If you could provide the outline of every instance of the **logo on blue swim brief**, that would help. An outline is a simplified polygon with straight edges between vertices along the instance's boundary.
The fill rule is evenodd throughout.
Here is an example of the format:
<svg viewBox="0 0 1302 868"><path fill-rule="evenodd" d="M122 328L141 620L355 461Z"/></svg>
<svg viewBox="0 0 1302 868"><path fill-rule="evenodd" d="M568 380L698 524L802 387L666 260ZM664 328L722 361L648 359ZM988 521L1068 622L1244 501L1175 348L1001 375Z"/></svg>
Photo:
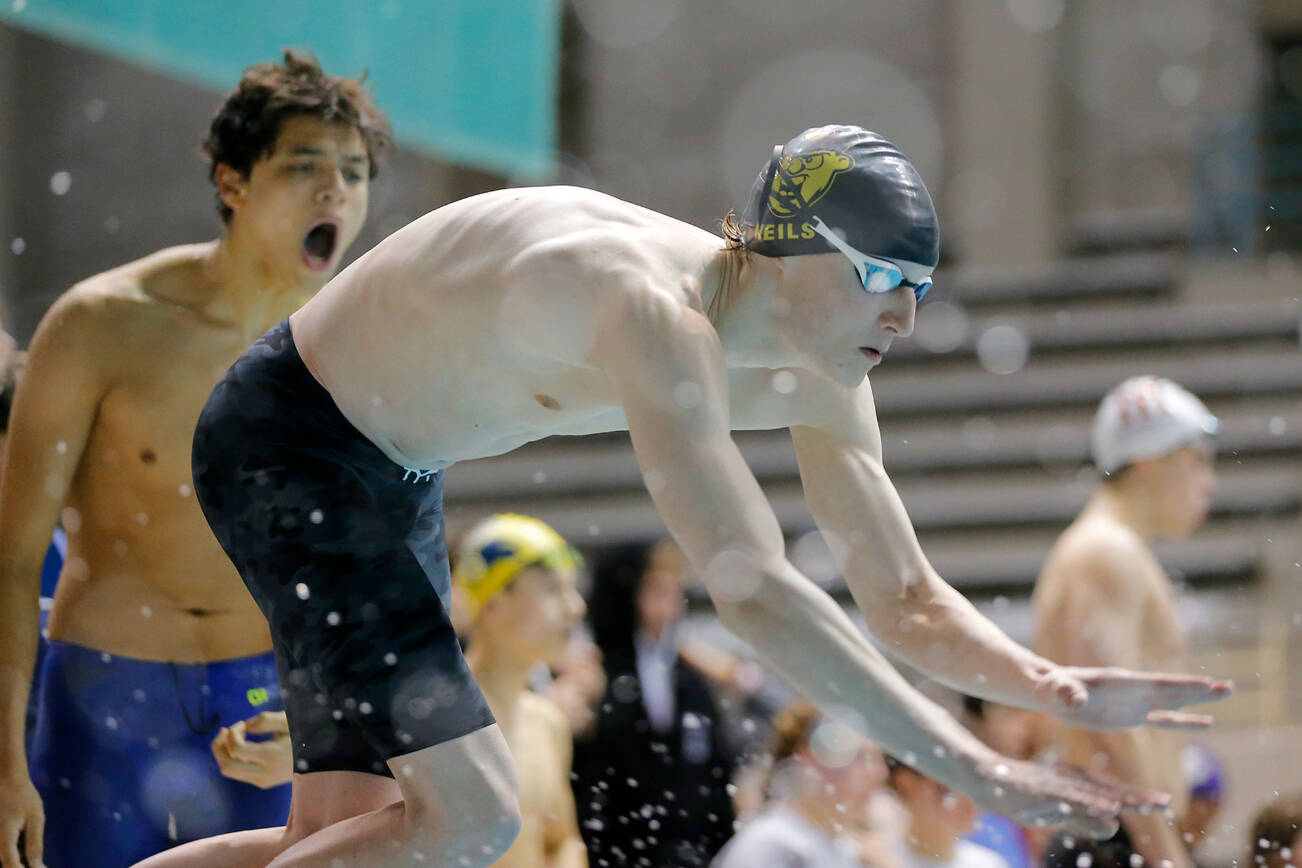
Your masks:
<svg viewBox="0 0 1302 868"><path fill-rule="evenodd" d="M246 698L251 706L256 707L267 704L271 699L269 690L265 688L251 688L246 693Z"/></svg>
<svg viewBox="0 0 1302 868"><path fill-rule="evenodd" d="M404 474L401 481L416 484L433 481L434 475L438 472L435 470L423 470L415 468L404 467Z"/></svg>

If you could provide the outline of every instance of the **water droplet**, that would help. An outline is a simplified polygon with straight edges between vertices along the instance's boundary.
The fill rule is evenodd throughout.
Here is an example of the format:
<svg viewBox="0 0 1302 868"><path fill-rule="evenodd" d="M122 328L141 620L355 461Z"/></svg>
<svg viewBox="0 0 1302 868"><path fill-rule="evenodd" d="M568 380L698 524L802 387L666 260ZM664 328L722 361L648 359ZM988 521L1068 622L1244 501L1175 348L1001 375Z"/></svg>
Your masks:
<svg viewBox="0 0 1302 868"><path fill-rule="evenodd" d="M336 626L341 622L341 617L339 613L335 611L332 611L327 614L326 619L328 626ZM305 593L302 598L306 599ZM306 591L306 586L299 586L304 587Z"/></svg>
<svg viewBox="0 0 1302 868"><path fill-rule="evenodd" d="M385 654L383 659L386 665L392 666L396 664L398 659L396 654L393 652L389 652Z"/></svg>
<svg viewBox="0 0 1302 868"><path fill-rule="evenodd" d="M1271 435L1277 437L1281 436L1286 432L1287 424L1285 419L1281 417L1277 416L1271 418L1268 424L1268 430Z"/></svg>
<svg viewBox="0 0 1302 868"><path fill-rule="evenodd" d="M140 611L142 617L147 618L151 618L153 613L151 607L146 605L141 607Z"/></svg>
<svg viewBox="0 0 1302 868"><path fill-rule="evenodd" d="M26 249L26 241L21 237L15 237L11 242L11 252L15 255L22 255Z"/></svg>
<svg viewBox="0 0 1302 868"><path fill-rule="evenodd" d="M673 397L676 404L683 409L694 409L702 404L704 397L704 390L700 384L692 381L683 381L675 385L673 389Z"/></svg>
<svg viewBox="0 0 1302 868"><path fill-rule="evenodd" d="M137 523L143 526L148 525L150 520L148 514L144 512L140 512L136 514L135 519Z"/></svg>
<svg viewBox="0 0 1302 868"><path fill-rule="evenodd" d="M61 170L56 172L51 176L49 184L51 192L57 196L63 196L69 191L72 181L70 172Z"/></svg>
<svg viewBox="0 0 1302 868"><path fill-rule="evenodd" d="M55 445L55 450L57 454L63 455L68 452L68 446L67 442L63 440L58 440Z"/></svg>
<svg viewBox="0 0 1302 868"><path fill-rule="evenodd" d="M917 310L914 339L927 351L939 354L949 353L961 346L968 333L969 323L966 313L959 305L945 301L934 301Z"/></svg>
<svg viewBox="0 0 1302 868"><path fill-rule="evenodd" d="M978 339L976 347L977 360L986 371L999 375L1006 375L1014 373L1022 369L1029 358L1030 348L1029 340L1021 329L1011 324L999 324L986 329Z"/></svg>
<svg viewBox="0 0 1302 868"><path fill-rule="evenodd" d="M66 531L74 534L80 531L81 527L81 519L80 512L74 507L64 507L60 514L63 526Z"/></svg>
<svg viewBox="0 0 1302 868"><path fill-rule="evenodd" d="M178 486L178 493L180 497L185 498L189 497L192 493L191 487L187 484L184 483Z"/></svg>
<svg viewBox="0 0 1302 868"><path fill-rule="evenodd" d="M105 117L107 105L104 99L96 97L92 99L86 104L85 109L87 120L92 123L97 122Z"/></svg>
<svg viewBox="0 0 1302 868"><path fill-rule="evenodd" d="M788 395L793 393L796 389L798 385L798 380L796 376L793 372L786 370L780 370L774 373L771 381L773 390L779 394Z"/></svg>
<svg viewBox="0 0 1302 868"><path fill-rule="evenodd" d="M541 484L545 483L547 477L545 471L541 470L533 472L532 481L536 484Z"/></svg>
<svg viewBox="0 0 1302 868"><path fill-rule="evenodd" d="M322 510L318 509L313 509L309 515L309 519L312 524L322 524L324 517Z"/></svg>
<svg viewBox="0 0 1302 868"><path fill-rule="evenodd" d="M300 600L307 600L310 595L310 588L304 583L296 583L295 590L296 594Z"/></svg>

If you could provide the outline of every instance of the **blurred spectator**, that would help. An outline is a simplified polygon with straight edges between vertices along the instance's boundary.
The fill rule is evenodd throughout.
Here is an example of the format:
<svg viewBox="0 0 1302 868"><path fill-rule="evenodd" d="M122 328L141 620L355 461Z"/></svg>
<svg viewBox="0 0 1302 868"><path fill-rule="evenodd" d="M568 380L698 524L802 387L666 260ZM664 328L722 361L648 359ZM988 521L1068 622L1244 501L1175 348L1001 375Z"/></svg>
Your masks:
<svg viewBox="0 0 1302 868"><path fill-rule="evenodd" d="M1204 744L1194 742L1186 745L1182 751L1181 760L1182 771L1188 784L1188 802L1185 810L1179 819L1179 827L1183 841L1195 855L1198 847L1208 836L1221 807L1224 785L1224 768L1218 756Z"/></svg>
<svg viewBox="0 0 1302 868"><path fill-rule="evenodd" d="M575 739L573 785L582 830L592 864L671 867L706 865L732 833L733 807L726 788L735 768L735 753L724 737L716 688L684 651L677 629L684 610L685 558L671 542L649 546L627 546L608 552L594 564L589 620L606 669L607 686L588 731Z"/></svg>
<svg viewBox="0 0 1302 868"><path fill-rule="evenodd" d="M743 825L714 861L715 868L750 868L754 866L781 866L785 868L860 868L865 865L894 866L892 847L882 836L871 833L868 820L871 800L885 782L885 764L878 748L835 722L824 722L815 706L804 700L796 700L774 718L767 806Z"/></svg>
<svg viewBox="0 0 1302 868"><path fill-rule="evenodd" d="M1302 791L1281 797L1260 811L1253 822L1251 832L1252 868L1290 868L1298 865L1302 855Z"/></svg>
<svg viewBox="0 0 1302 868"><path fill-rule="evenodd" d="M952 790L901 762L888 758L889 783L909 813L909 824L905 842L901 849L903 864L908 868L1009 868L1008 862L996 852L962 837L972 830L977 818L977 807L967 795Z"/></svg>
<svg viewBox="0 0 1302 868"><path fill-rule="evenodd" d="M536 664L556 661L563 653L575 628L582 618L585 604L576 587L579 560L577 554L551 527L532 517L499 513L477 524L462 540L452 576L464 599L472 628L465 659L485 697L515 759L519 785L522 826L513 844L495 864L504 868L546 865L550 868L587 868L586 851L576 825L574 804L569 785L572 738L566 717L555 704L529 690L529 673Z"/></svg>

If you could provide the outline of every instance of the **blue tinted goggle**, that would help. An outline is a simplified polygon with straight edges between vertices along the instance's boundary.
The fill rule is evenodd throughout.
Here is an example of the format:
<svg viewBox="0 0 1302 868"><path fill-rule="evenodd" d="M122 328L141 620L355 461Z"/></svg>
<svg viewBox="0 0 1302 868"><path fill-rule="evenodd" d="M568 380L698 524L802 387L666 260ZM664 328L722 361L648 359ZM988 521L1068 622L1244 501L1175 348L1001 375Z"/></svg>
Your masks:
<svg viewBox="0 0 1302 868"><path fill-rule="evenodd" d="M873 293L881 293L888 292L902 285L907 288L912 289L916 300L920 302L933 284L929 277L917 283L906 280L899 266L888 260L864 254L850 245L834 232L819 217L814 216L812 222L813 230L824 238L851 261L866 291Z"/></svg>

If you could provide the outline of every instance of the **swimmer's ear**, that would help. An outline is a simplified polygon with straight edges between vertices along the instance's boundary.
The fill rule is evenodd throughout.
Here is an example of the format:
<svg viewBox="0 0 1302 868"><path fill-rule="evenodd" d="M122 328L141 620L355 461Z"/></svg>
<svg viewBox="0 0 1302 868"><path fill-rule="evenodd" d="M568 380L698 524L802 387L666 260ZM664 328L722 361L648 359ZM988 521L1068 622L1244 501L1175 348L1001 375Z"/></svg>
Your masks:
<svg viewBox="0 0 1302 868"><path fill-rule="evenodd" d="M218 195L222 202L233 211L238 211L247 194L248 180L237 170L225 163L220 163L215 167L214 178Z"/></svg>

